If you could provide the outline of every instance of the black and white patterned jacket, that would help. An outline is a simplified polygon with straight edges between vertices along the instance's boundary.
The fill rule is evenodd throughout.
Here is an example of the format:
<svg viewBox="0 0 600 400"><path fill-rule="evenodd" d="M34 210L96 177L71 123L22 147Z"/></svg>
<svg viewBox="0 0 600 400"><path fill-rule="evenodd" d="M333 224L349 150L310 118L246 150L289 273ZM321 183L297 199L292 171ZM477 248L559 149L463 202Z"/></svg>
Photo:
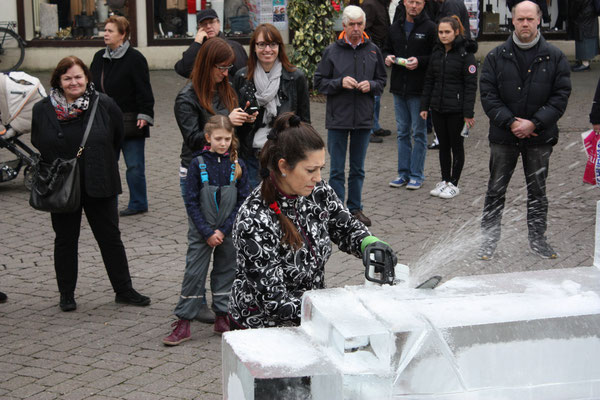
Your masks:
<svg viewBox="0 0 600 400"><path fill-rule="evenodd" d="M361 258L361 241L371 234L366 227L349 213L328 183L323 181L316 185L311 195L292 197L281 196L278 202L281 211L295 223L304 239L304 245L297 252L281 241L282 233L281 226L275 213L262 199L260 186L253 191L239 210L233 233L233 239L237 252L238 269L232 286L229 304L230 318L241 327L248 328L269 327L300 323L301 297L306 290L324 288L324 266L332 252L332 242L338 245L340 250Z"/></svg>

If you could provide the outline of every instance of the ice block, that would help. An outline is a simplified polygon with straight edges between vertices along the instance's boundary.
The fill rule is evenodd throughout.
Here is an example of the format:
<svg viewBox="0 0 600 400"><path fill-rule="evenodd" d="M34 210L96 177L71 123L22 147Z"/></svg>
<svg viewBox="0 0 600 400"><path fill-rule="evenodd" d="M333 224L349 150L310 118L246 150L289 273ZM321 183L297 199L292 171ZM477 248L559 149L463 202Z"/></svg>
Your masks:
<svg viewBox="0 0 600 400"><path fill-rule="evenodd" d="M222 344L223 398L233 400L288 399L294 400L321 399L342 400L342 378L336 367L304 331L296 328L270 328L268 329L244 330L228 332L223 335Z"/></svg>

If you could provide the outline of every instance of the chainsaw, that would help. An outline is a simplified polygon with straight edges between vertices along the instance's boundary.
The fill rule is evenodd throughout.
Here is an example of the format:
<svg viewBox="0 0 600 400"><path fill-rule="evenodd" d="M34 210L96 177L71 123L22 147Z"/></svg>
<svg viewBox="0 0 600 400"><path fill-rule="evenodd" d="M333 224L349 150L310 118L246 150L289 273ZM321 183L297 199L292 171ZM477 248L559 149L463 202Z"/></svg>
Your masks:
<svg viewBox="0 0 600 400"><path fill-rule="evenodd" d="M386 245L379 245L375 243L366 248L362 258L365 265L365 277L368 281L383 285L384 284L394 285L396 277L395 269L397 264L397 258L392 249ZM429 278L415 287L418 289L433 289L443 280L441 276L436 275Z"/></svg>

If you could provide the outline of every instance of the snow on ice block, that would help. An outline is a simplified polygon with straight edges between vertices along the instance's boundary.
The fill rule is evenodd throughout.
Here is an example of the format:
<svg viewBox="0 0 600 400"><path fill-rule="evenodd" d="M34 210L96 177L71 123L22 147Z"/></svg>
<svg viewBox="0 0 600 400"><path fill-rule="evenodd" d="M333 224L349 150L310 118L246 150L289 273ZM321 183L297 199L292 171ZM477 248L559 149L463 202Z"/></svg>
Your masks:
<svg viewBox="0 0 600 400"><path fill-rule="evenodd" d="M301 327L316 341L322 345L334 350L332 356L341 359L353 372L368 371L374 372L378 370L388 371L391 356L394 351L393 346L393 337L383 324L373 317L371 312L364 308L354 293L346 289L339 288L327 290L309 291L303 297ZM377 290L379 286L372 289Z"/></svg>
<svg viewBox="0 0 600 400"><path fill-rule="evenodd" d="M302 330L295 328L271 328L265 329L240 330L224 333L222 342L223 398L231 400L246 400L279 399L302 400L315 399L342 400L342 382L336 368L323 353Z"/></svg>

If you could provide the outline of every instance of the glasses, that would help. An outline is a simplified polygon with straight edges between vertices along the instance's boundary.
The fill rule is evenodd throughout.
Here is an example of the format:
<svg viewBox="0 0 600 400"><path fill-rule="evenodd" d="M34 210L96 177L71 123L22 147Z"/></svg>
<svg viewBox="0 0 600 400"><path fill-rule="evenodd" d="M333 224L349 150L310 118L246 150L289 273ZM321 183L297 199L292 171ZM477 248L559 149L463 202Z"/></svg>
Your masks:
<svg viewBox="0 0 600 400"><path fill-rule="evenodd" d="M263 50L268 46L269 48L274 50L274 49L278 48L279 44L280 43L274 42L269 43L265 42L257 42L256 45L257 48L261 50Z"/></svg>
<svg viewBox="0 0 600 400"><path fill-rule="evenodd" d="M233 65L231 64L226 66L222 66L216 65L215 67L221 71L225 71L226 70L228 71L232 69L233 67Z"/></svg>

